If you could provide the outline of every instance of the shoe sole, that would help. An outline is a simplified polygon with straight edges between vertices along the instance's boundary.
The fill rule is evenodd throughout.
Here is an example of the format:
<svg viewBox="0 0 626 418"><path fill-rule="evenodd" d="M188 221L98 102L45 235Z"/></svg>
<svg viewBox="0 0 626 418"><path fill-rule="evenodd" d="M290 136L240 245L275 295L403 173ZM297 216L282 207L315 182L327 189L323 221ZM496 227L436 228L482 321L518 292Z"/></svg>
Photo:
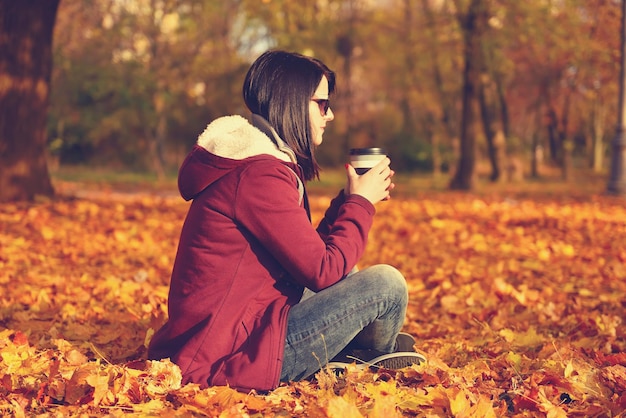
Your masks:
<svg viewBox="0 0 626 418"><path fill-rule="evenodd" d="M410 353L398 352L384 355L371 360L369 363L370 368L378 369L381 368L394 370L401 369L414 365L418 365L425 362L426 358L420 354L412 352Z"/></svg>
<svg viewBox="0 0 626 418"><path fill-rule="evenodd" d="M372 369L384 369L397 370L426 362L426 358L420 354L412 352L396 352L377 357L368 362L357 359L354 361L360 361L356 365L357 368L362 370L368 367ZM349 364L342 362L330 362L325 367L331 370L336 374L344 371Z"/></svg>

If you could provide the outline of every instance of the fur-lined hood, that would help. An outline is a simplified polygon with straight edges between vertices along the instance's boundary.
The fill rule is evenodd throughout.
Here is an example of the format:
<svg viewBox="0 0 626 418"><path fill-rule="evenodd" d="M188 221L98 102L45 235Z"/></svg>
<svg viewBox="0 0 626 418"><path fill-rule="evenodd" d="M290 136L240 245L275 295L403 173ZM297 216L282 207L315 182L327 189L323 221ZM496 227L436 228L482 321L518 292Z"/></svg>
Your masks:
<svg viewBox="0 0 626 418"><path fill-rule="evenodd" d="M286 162L295 162L295 156L265 119L258 115L253 114L250 122L241 116L235 115L218 118L209 124L198 139L197 144L211 153L221 157L239 160L266 153Z"/></svg>
<svg viewBox="0 0 626 418"><path fill-rule="evenodd" d="M239 166L247 163L249 159L270 158L275 158L287 163L297 164L295 154L278 135L265 119L258 115L253 114L250 121L241 116L236 115L221 117L210 123L199 137L196 144L179 169L178 184L182 197L186 200L192 199L212 183Z"/></svg>

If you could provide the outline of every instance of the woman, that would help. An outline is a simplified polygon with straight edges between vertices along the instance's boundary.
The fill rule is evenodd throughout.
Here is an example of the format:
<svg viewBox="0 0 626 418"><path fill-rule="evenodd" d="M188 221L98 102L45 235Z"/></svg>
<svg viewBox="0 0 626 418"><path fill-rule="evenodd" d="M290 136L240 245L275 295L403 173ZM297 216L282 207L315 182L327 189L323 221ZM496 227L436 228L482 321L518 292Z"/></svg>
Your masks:
<svg viewBox="0 0 626 418"><path fill-rule="evenodd" d="M244 101L252 114L250 122L239 116L221 117L209 124L179 170L179 187L182 197L192 202L184 224L171 279L168 304L169 320L154 336L149 347L150 359L171 358L181 369L185 383L193 382L205 386L229 385L242 391L274 389L282 381L297 380L310 376L335 357L351 361L355 358L382 367L400 367L423 361L423 357L412 351L414 339L400 332L408 300L406 282L397 269L383 265L352 272L363 253L375 211L374 204L387 199L394 184L388 158L360 177L351 166L347 166L347 185L331 203L316 231L311 224L304 182L318 177L319 169L313 150L321 144L326 124L335 118L328 101L335 88L335 75L320 60L282 51L267 51L253 63L246 76L243 88Z"/></svg>

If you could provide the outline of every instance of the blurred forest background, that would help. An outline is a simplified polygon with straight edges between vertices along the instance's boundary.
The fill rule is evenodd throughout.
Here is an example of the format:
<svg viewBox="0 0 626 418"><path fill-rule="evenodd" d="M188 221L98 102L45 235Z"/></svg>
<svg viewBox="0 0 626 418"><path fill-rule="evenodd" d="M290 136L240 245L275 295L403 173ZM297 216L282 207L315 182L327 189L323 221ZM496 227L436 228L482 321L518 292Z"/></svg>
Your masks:
<svg viewBox="0 0 626 418"><path fill-rule="evenodd" d="M76 164L152 172L160 178L173 174L198 135L211 120L222 115L246 113L241 96L242 80L249 65L264 49L279 48L312 55L325 61L338 74L338 91L331 104L336 117L327 131L318 156L323 167L343 165L348 147L383 145L389 152L396 171L430 173L448 178L451 188L469 189L476 175L500 182L541 176L543 170L567 179L578 169L601 173L608 172L610 145L617 124L620 63L621 2L616 0L79 0L61 0L57 13L53 39L53 61L47 131L47 157L49 169Z"/></svg>

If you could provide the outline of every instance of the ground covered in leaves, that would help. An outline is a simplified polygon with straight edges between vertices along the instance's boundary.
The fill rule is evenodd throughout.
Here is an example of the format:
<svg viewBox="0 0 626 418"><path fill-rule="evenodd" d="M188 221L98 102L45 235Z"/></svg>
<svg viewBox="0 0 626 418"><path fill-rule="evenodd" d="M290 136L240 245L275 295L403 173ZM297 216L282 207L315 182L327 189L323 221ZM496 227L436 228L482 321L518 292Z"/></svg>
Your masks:
<svg viewBox="0 0 626 418"><path fill-rule="evenodd" d="M0 206L0 416L116 416L120 415L215 416L389 417L400 416L441 417L534 417L619 416L626 408L626 208L624 200L601 195L576 198L549 197L473 196L468 194L436 193L395 199L380 205L364 265L382 262L393 264L405 273L410 289L410 306L404 330L416 336L419 351L427 355L428 363L399 371L364 372L351 367L340 377L321 372L314 380L283 385L271 393L240 394L224 386L201 390L195 385L180 386L180 370L168 361L145 361L145 344L166 318L167 283L187 203L176 197L130 197L108 196ZM328 197L312 197L315 220L320 218Z"/></svg>

